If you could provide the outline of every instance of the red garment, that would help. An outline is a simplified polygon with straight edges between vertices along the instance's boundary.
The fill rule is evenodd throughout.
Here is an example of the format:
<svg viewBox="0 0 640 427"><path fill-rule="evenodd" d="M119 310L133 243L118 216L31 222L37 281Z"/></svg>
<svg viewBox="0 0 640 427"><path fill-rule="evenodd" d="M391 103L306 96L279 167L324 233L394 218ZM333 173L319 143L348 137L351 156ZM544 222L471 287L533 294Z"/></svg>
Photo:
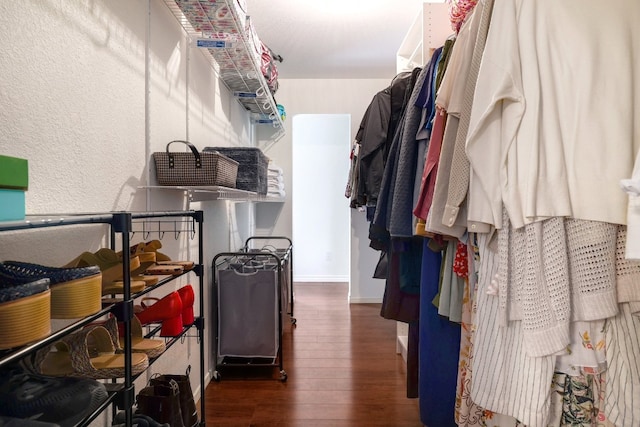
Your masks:
<svg viewBox="0 0 640 427"><path fill-rule="evenodd" d="M428 149L422 178L419 198L413 212L416 217L425 220L431 207L433 199L437 172L447 115L444 110L436 106L436 112L432 129L430 141Z"/></svg>
<svg viewBox="0 0 640 427"><path fill-rule="evenodd" d="M452 0L449 4L449 12L452 29L457 33L459 33L461 27L467 17L475 7L477 3L477 0Z"/></svg>
<svg viewBox="0 0 640 427"><path fill-rule="evenodd" d="M469 273L468 264L468 252L466 244L458 241L455 255L453 265L453 272L458 276L463 278L467 278Z"/></svg>

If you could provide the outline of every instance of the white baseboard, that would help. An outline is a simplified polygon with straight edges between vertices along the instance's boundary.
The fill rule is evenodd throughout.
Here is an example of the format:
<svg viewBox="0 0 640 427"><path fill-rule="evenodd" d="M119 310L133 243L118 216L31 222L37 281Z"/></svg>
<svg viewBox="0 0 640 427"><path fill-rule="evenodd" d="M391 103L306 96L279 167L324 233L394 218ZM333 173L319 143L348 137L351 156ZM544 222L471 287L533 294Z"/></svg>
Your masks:
<svg viewBox="0 0 640 427"><path fill-rule="evenodd" d="M403 322L396 322L397 338L396 353L401 354L406 364L407 359L408 345L408 324Z"/></svg>
<svg viewBox="0 0 640 427"><path fill-rule="evenodd" d="M197 381L197 386L192 390L197 407L200 409L200 406L199 402L203 397L202 389L201 388L200 383L201 382ZM204 385L205 389L211 381L211 372L207 371L204 378Z"/></svg>
<svg viewBox="0 0 640 427"><path fill-rule="evenodd" d="M337 282L349 282L350 278L349 276L294 276L294 283L299 282L332 282L330 283Z"/></svg>
<svg viewBox="0 0 640 427"><path fill-rule="evenodd" d="M405 363L407 362L408 340L408 336L398 336L397 339L397 353L401 354L402 358L404 359Z"/></svg>
<svg viewBox="0 0 640 427"><path fill-rule="evenodd" d="M378 298L356 297L358 298L349 298L349 303L352 304L373 304L382 303L382 299L380 298L379 298Z"/></svg>

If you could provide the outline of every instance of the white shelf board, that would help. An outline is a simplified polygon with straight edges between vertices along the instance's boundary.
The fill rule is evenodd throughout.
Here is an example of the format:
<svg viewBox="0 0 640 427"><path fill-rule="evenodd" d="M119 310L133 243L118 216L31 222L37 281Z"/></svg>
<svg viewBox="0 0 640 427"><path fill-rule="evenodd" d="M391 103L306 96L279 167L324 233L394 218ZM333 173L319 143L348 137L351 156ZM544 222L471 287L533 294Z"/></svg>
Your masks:
<svg viewBox="0 0 640 427"><path fill-rule="evenodd" d="M188 197L190 202L206 201L213 200L248 201L265 202L284 202L286 198L263 195L253 192L237 189L219 186L142 186L138 188L145 189L163 191L181 191Z"/></svg>

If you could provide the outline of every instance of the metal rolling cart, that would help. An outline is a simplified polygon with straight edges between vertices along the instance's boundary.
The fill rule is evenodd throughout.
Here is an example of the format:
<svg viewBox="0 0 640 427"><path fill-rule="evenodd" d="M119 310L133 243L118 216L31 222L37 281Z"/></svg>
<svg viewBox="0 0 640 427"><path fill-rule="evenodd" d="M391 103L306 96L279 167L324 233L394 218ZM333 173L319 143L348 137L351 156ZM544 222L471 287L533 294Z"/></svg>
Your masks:
<svg viewBox="0 0 640 427"><path fill-rule="evenodd" d="M220 370L225 367L278 367L281 381L287 381L287 375L283 366L282 340L283 330L283 297L282 287L283 279L282 260L277 254L261 251L221 252L214 257L212 262L214 291L213 295L216 325L213 349L215 360L214 381L220 381L221 375Z"/></svg>
<svg viewBox="0 0 640 427"><path fill-rule="evenodd" d="M246 252L261 252L272 253L280 257L283 274L282 279L282 290L283 294L282 299L286 305L286 314L290 315L290 320L293 326L297 325L294 315L294 302L293 279L293 244L290 238L283 236L252 236L247 239L242 250ZM277 246L269 244L264 245L259 248L255 247L251 247L251 243L254 243L260 240L270 241L276 241L283 244Z"/></svg>

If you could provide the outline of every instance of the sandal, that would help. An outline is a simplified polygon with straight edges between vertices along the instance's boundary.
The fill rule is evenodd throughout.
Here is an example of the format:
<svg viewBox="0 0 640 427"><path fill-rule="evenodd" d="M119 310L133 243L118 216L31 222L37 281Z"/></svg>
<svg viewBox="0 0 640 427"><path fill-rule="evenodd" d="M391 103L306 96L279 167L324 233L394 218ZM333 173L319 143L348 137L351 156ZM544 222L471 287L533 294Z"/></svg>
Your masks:
<svg viewBox="0 0 640 427"><path fill-rule="evenodd" d="M113 250L106 248L102 248L95 253L87 252L83 253L65 265L64 267L83 267L95 265L99 267L102 273L102 295L117 294L121 294L124 292L123 273L123 266L122 259ZM130 286L130 291L133 293L141 292L146 286L145 282L132 280ZM141 266L139 257L131 257L130 262L130 271L134 271Z"/></svg>
<svg viewBox="0 0 640 427"><path fill-rule="evenodd" d="M95 266L68 268L59 268L30 263L15 261L4 261L0 266L0 271L6 275L22 279L38 280L46 278L50 280L51 300L51 319L73 319L85 317L101 310L101 291L102 277L100 269Z"/></svg>
<svg viewBox="0 0 640 427"><path fill-rule="evenodd" d="M188 271L194 268L195 262L191 261L177 261L171 260L171 258L163 253L157 251L163 246L159 240L152 240L152 241L145 243L142 249L143 252L151 252L156 254L156 263L159 265L178 265L182 267L184 271ZM140 250L140 248L137 249Z"/></svg>
<svg viewBox="0 0 640 427"><path fill-rule="evenodd" d="M178 275L183 274L184 270L182 266L173 264L169 265L165 264L163 265L155 265L147 269L145 273L151 275L155 276L160 275Z"/></svg>
<svg viewBox="0 0 640 427"><path fill-rule="evenodd" d="M152 339L144 338L142 326L138 318L134 315L131 321L131 338L132 352L137 353L145 353L149 359L157 357L164 352L166 348L164 340ZM124 330L123 323L117 321L116 317L110 317L103 325L110 335L117 352L125 352L123 345L124 339Z"/></svg>
<svg viewBox="0 0 640 427"><path fill-rule="evenodd" d="M50 312L50 306L51 296L49 288L50 279L42 279L33 281L24 279L20 280L0 274L0 326L0 350L18 347L43 338L49 335L51 331Z"/></svg>
<svg viewBox="0 0 640 427"><path fill-rule="evenodd" d="M125 376L125 354L116 354L112 339L106 328L98 325L93 325L82 329L76 333L66 336L49 347L38 351L35 356L34 368L39 374L54 376L71 376L98 379L106 379L121 378ZM131 375L137 375L147 369L149 363L147 355L143 353L131 353ZM56 351L49 351L54 347Z"/></svg>
<svg viewBox="0 0 640 427"><path fill-rule="evenodd" d="M156 264L156 254L152 252L144 252L142 249L145 243L140 243L130 247L130 258L138 257L141 266L131 271L131 279L137 281L144 281L147 287L152 286L158 283L160 278L146 273L146 270ZM123 254L121 250L117 254L120 259L122 259Z"/></svg>
<svg viewBox="0 0 640 427"><path fill-rule="evenodd" d="M131 270L131 275L135 276L143 274L148 268L156 264L156 254L152 252L141 252L131 256L131 258L137 257L139 261L139 266L136 268ZM122 259L122 252L116 253L121 261Z"/></svg>

